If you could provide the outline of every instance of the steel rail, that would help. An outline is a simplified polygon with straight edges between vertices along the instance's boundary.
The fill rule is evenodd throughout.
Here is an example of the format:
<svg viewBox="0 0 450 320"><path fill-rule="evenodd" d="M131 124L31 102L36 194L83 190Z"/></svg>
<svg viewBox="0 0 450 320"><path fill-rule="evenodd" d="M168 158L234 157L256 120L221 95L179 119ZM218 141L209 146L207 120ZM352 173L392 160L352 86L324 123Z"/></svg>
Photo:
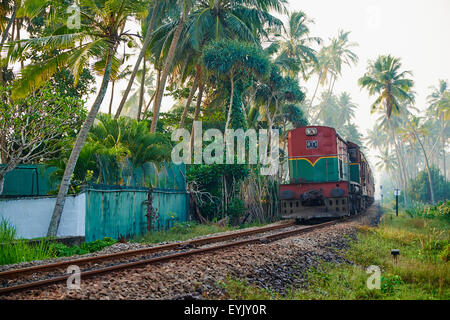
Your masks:
<svg viewBox="0 0 450 320"><path fill-rule="evenodd" d="M328 226L347 220L348 218L331 221L320 224L292 230L277 233L272 235L249 239L242 240L205 248L194 249L187 251L174 253L166 255L127 263L119 264L98 269L81 272L80 276L82 279L108 272L120 270L167 261L192 255L220 250L225 248L241 246L243 245L257 243L265 243L300 234ZM0 294L3 294L53 284L65 281L72 275L70 274L47 279L25 283L14 286L0 288Z"/></svg>
<svg viewBox="0 0 450 320"><path fill-rule="evenodd" d="M160 252L186 247L202 245L250 235L288 227L294 225L294 221L287 221L289 222L269 226L256 228L249 230L244 230L232 233L202 238L180 242L139 249L113 253L109 254L62 261L53 263L34 266L24 268L7 270L0 273L0 278L7 278L11 276L15 276L42 270L49 270L75 264L86 263L101 260L106 260L119 257L127 257L136 255Z"/></svg>

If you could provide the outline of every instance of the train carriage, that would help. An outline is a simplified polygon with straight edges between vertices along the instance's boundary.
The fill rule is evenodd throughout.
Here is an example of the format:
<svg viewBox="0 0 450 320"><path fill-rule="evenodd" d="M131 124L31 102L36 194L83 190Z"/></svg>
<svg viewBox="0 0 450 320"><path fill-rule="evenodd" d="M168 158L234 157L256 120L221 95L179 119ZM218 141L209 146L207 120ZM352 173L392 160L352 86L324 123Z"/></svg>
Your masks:
<svg viewBox="0 0 450 320"><path fill-rule="evenodd" d="M345 141L334 128L323 126L308 126L298 128L289 132L288 137L289 173L290 183L280 185L281 210L283 218L293 218L304 220L315 218L334 218L349 215L362 210L373 202L373 180L369 165L355 143Z"/></svg>

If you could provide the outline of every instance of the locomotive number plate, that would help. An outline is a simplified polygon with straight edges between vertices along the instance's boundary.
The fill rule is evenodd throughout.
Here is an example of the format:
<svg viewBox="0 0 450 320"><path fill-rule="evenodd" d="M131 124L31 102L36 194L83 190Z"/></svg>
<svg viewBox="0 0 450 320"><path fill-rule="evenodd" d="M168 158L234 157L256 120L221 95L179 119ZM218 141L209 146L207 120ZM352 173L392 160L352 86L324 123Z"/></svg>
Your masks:
<svg viewBox="0 0 450 320"><path fill-rule="evenodd" d="M316 140L307 140L306 143L306 148L309 149L313 149L318 148L318 141Z"/></svg>

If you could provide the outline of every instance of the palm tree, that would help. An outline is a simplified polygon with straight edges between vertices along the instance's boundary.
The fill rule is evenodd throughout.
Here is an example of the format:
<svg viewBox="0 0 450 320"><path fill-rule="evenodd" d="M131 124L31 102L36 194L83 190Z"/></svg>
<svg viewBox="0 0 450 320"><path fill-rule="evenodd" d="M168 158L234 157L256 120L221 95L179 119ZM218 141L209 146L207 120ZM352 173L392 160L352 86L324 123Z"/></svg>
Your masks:
<svg viewBox="0 0 450 320"><path fill-rule="evenodd" d="M358 45L356 42L349 42L349 36L350 32L346 32L339 30L337 37L332 39L330 45L322 48L319 52L318 57L319 62L316 66L313 71L318 74L318 81L312 98L310 102L310 108L316 95L319 84L324 85L330 74L329 83L328 95L332 95L333 90L336 79L341 74L342 66L343 64L348 66L355 65L358 61L358 56L350 49Z"/></svg>
<svg viewBox="0 0 450 320"><path fill-rule="evenodd" d="M328 92L322 92L321 97L320 103L315 107L317 108L316 115L314 119L313 123L317 123L319 120L322 125L333 127L338 127L338 120L337 116L339 113L339 108L336 101L336 97L333 95L329 96Z"/></svg>
<svg viewBox="0 0 450 320"><path fill-rule="evenodd" d="M400 110L400 104L399 100L404 101L413 101L414 99L411 90L414 84L412 80L406 77L413 74L409 71L401 71L401 64L400 59L395 57L381 55L374 61L369 61L368 70L365 75L358 80L358 84L369 91L369 95L376 95L377 97L371 108L373 112L377 110L383 112L386 122L389 127L403 176L404 182L404 190L406 190L406 174L403 159L400 152L400 148L396 140L393 127L390 120L392 112L398 113ZM404 200L406 205L406 192L404 192Z"/></svg>
<svg viewBox="0 0 450 320"><path fill-rule="evenodd" d="M265 28L280 27L281 21L269 14L269 9L284 13L286 0L245 0L241 1L225 0L221 1L215 0L213 1L201 1L195 5L189 4L182 7L180 20L170 20L166 25L159 28L159 32L155 31L155 38L160 38L159 42L166 46L170 42L170 47L163 50L159 49L160 54L166 51L165 64L161 76L160 84L155 97L151 132L155 130L157 124L159 111L166 80L176 54L176 50L188 46L198 52L197 59L200 55L201 48L213 41L224 39L242 40L259 44L259 36L266 33ZM183 41L178 44L181 33ZM196 69L201 72L201 68L197 64Z"/></svg>
<svg viewBox="0 0 450 320"><path fill-rule="evenodd" d="M296 12L292 12L289 16L288 27L285 33L281 36L282 40L278 42L280 49L280 53L275 61L287 75L293 77L297 75L293 73L301 72L304 79L308 78L307 71L311 66L319 64L316 54L318 53L310 46L315 43L320 46L321 39L317 37L310 37L309 35L310 31L308 25L310 23L314 23L314 21L308 18L304 12L300 11Z"/></svg>
<svg viewBox="0 0 450 320"><path fill-rule="evenodd" d="M349 42L348 35L349 37L350 32L346 32L339 30L337 38L332 39L327 51L328 51L329 66L333 71L330 80L329 95L331 95L334 87L335 82L337 78L341 73L343 64L349 66L357 64L358 60L357 56L350 48L359 45L354 42Z"/></svg>
<svg viewBox="0 0 450 320"><path fill-rule="evenodd" d="M141 102L141 95L142 97L142 105L146 104L146 108L142 109L141 115L146 112L147 107L151 101L145 102L145 96L150 96L150 100L154 97L155 87L154 88L155 76L153 72L148 74L144 78L142 75L144 71L142 68L138 72L133 85L133 89L130 91L130 95L125 104L122 113L123 115L140 120L142 117L138 114L140 114ZM144 80L144 83L141 81Z"/></svg>
<svg viewBox="0 0 450 320"><path fill-rule="evenodd" d="M0 52L8 37L10 29L13 25L18 10L20 6L21 2L20 0L9 0L0 2L0 16L2 17L0 21L0 29L2 32L2 36L0 42ZM9 12L10 16L9 18L5 18Z"/></svg>
<svg viewBox="0 0 450 320"><path fill-rule="evenodd" d="M154 28L157 23L158 18L160 19L162 14L166 11L167 6L164 5L174 1L165 1L155 0L150 3L147 16L143 23L147 25L144 34L144 40L138 57L133 70L129 79L127 87L124 92L122 98L115 116L115 119L119 117L127 99L135 79L148 48L151 40ZM150 17L150 21L147 21L149 17Z"/></svg>
<svg viewBox="0 0 450 320"><path fill-rule="evenodd" d="M437 116L439 128L439 136L441 137L443 157L443 172L445 179L447 179L446 170L446 148L447 134L446 130L448 126L448 122L450 114L450 92L447 81L439 80L439 85L437 88L432 86L433 92L427 97L430 104L426 112L430 115ZM437 144L437 140L431 151L432 154Z"/></svg>
<svg viewBox="0 0 450 320"><path fill-rule="evenodd" d="M420 125L421 119L412 115L412 119L410 121L409 116L410 115L406 113L407 108L405 107L402 109L406 112L405 117L408 123L409 127L413 132L413 142L418 142L423 152L423 153L425 160L427 171L429 182L430 189L431 199L432 204L435 204L435 200L432 180L431 177L430 167L429 162L425 148L421 139L420 138L419 133L424 134L422 135L427 135L428 132L426 127Z"/></svg>
<svg viewBox="0 0 450 320"><path fill-rule="evenodd" d="M26 51L35 45L48 49L57 49L58 53L41 63L30 65L23 69L21 77L14 85L12 94L15 99L20 98L37 89L46 81L62 66L67 66L74 76L75 82L77 82L82 71L92 59L104 60L103 78L97 96L83 125L78 135L63 176L48 232L48 236L56 236L66 196L78 157L105 95L110 79L112 68L116 68L121 64L115 56L117 48L121 42L130 40L133 36L126 31L122 31L129 18L143 11L143 2L135 0L104 0L100 1L80 0L80 12L83 22L78 30L72 29L67 25L67 8L62 8L62 12L55 17L55 25L61 26L50 35L45 37L28 39L20 41ZM17 53L13 52L12 56L17 58Z"/></svg>
<svg viewBox="0 0 450 320"><path fill-rule="evenodd" d="M365 141L366 139L367 144L374 148L378 149L381 152L382 148L387 146L389 142L388 137L380 128L376 123L373 128L374 129L368 129L367 131Z"/></svg>
<svg viewBox="0 0 450 320"><path fill-rule="evenodd" d="M375 164L376 167L382 171L386 172L394 177L395 181L397 185L400 185L399 181L401 180L398 176L397 172L398 163L395 158L391 153L388 147L385 148L381 150L380 149L380 154L376 155L377 161Z"/></svg>
<svg viewBox="0 0 450 320"><path fill-rule="evenodd" d="M346 124L349 124L354 117L355 115L355 110L357 107L357 105L351 101L351 97L349 93L345 92L344 92L339 95L339 96L336 101L336 103L339 109L339 113L338 120L339 126L342 126Z"/></svg>
<svg viewBox="0 0 450 320"><path fill-rule="evenodd" d="M328 48L326 47L322 47L320 51L319 51L317 55L318 63L314 65L310 75L307 77L311 76L311 74L315 73L319 76L318 77L317 83L312 97L309 104L309 109L311 109L319 87L319 85L323 86L325 83L328 77L328 75L333 73L333 72L330 67L330 62L328 56Z"/></svg>
<svg viewBox="0 0 450 320"><path fill-rule="evenodd" d="M175 51L178 45L187 17L189 13L192 8L192 1L185 0L181 1L177 1L178 6L180 14L175 21L176 26L174 30L173 34L167 35L172 37L168 51L164 63L159 81L159 85L155 94L151 127L150 131L155 132L161 104L165 87L166 81L173 63L175 55Z"/></svg>
<svg viewBox="0 0 450 320"><path fill-rule="evenodd" d="M197 90L199 91L195 113L198 116L204 88L205 74L201 59L202 51L204 47L213 41L224 39L235 39L259 44L259 35L266 33L265 27L281 29L282 22L265 11L272 8L279 11L284 8L278 4L284 1L272 0L266 4L262 1L253 1L257 5L251 6L252 1L237 2L233 1L206 1L198 3L191 11L185 24L185 28L182 32L183 38L176 49L172 74L172 82L178 77L183 84L187 78L191 87L185 105L180 122L179 127L183 127L190 106ZM161 51L174 27L170 22L156 30L153 41L156 45L151 49L158 55Z"/></svg>

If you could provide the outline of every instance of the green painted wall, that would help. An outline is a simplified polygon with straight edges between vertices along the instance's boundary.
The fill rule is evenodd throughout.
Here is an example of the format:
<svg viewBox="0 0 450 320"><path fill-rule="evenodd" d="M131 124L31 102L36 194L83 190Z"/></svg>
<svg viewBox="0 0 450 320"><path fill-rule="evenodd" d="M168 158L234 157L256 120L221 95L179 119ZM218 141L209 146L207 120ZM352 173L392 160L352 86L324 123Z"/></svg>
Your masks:
<svg viewBox="0 0 450 320"><path fill-rule="evenodd" d="M147 231L146 203L144 203L148 198L149 189L143 188L138 188L132 189L124 187L117 190L86 189L86 214L85 233L86 241L92 241L106 237L111 237L117 239L122 235L127 238L137 235L144 235ZM153 189L153 207L158 213L159 217L157 221L152 223L153 230L162 230L172 227L175 221L183 222L188 220L188 195L185 191L181 191L158 189Z"/></svg>
<svg viewBox="0 0 450 320"><path fill-rule="evenodd" d="M2 196L16 197L25 196L44 196L49 194L49 192L57 189L59 182L52 181L51 174L57 169L53 167L49 167L39 164L34 165L19 165L12 171L6 174L4 188Z"/></svg>
<svg viewBox="0 0 450 320"><path fill-rule="evenodd" d="M295 159L289 160L290 178L297 183L304 182L316 182L339 181L338 158L321 158L313 165L308 161L304 159Z"/></svg>
<svg viewBox="0 0 450 320"><path fill-rule="evenodd" d="M156 189L153 193L153 207L157 210L159 217L157 223L153 225L153 230L163 230L172 227L175 222L184 222L188 220L188 214L189 198L186 192L172 190Z"/></svg>

